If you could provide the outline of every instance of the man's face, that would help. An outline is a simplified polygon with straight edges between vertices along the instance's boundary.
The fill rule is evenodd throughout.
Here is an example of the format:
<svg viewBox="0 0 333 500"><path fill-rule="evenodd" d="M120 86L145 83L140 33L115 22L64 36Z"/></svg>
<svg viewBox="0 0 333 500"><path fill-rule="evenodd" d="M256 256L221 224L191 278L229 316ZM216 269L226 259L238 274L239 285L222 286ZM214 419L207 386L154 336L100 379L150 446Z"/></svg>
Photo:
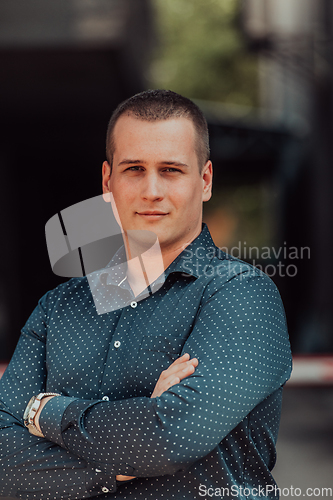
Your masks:
<svg viewBox="0 0 333 500"><path fill-rule="evenodd" d="M103 162L103 193L112 192L122 225L124 230L152 230L158 237L163 254L179 250L195 238L201 232L202 214L202 202L210 199L211 195L212 169L211 162L207 162L200 175L195 145L197 138L192 121L186 118L179 118L150 122L137 119L132 116L122 115L117 121L114 131L114 142L115 146L111 176L109 163Z"/></svg>

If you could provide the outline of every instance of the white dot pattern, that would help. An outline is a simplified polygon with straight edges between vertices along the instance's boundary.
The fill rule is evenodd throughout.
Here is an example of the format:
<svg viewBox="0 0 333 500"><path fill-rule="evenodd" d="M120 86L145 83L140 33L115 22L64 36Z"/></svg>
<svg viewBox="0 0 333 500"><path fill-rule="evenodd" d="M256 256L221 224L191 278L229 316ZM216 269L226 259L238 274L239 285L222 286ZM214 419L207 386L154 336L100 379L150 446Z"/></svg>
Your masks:
<svg viewBox="0 0 333 500"><path fill-rule="evenodd" d="M233 485L255 487L275 484L271 474L275 461L275 445L279 425L282 387L291 374L291 358L284 313L279 294L271 280L256 269L217 250L212 241L208 230L205 226L202 233L166 270L166 281L159 290L136 303L134 296L126 307L103 314L97 314L86 278L72 279L44 296L24 327L12 360L0 382L0 495L32 499L82 499L97 496L102 499L200 499L199 486L229 488ZM150 396L161 371L185 351L200 362L194 374L156 398ZM46 405L41 416L41 426L46 439L31 436L23 426L22 417L27 402L32 395L45 390L62 393ZM115 474L135 475L137 479L116 484ZM112 293L121 293L119 287L113 286Z"/></svg>

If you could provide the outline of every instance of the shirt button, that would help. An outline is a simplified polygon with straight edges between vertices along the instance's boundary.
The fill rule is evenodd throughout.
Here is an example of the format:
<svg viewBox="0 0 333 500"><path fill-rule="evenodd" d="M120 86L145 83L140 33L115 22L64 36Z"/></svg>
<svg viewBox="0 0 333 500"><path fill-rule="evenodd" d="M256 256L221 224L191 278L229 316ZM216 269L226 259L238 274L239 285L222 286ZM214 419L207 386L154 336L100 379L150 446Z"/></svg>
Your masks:
<svg viewBox="0 0 333 500"><path fill-rule="evenodd" d="M116 348L120 347L121 343L120 341L115 341L114 344L115 349Z"/></svg>
<svg viewBox="0 0 333 500"><path fill-rule="evenodd" d="M101 473L102 471L100 469L96 468L95 471L97 473Z"/></svg>
<svg viewBox="0 0 333 500"><path fill-rule="evenodd" d="M136 308L137 306L137 302L136 301L132 301L130 305L131 305L132 308Z"/></svg>
<svg viewBox="0 0 333 500"><path fill-rule="evenodd" d="M109 397L105 395L106 396L103 396L102 400L105 401L109 401Z"/></svg>
<svg viewBox="0 0 333 500"><path fill-rule="evenodd" d="M102 487L102 492L104 493L108 493L109 491L110 490L106 487Z"/></svg>

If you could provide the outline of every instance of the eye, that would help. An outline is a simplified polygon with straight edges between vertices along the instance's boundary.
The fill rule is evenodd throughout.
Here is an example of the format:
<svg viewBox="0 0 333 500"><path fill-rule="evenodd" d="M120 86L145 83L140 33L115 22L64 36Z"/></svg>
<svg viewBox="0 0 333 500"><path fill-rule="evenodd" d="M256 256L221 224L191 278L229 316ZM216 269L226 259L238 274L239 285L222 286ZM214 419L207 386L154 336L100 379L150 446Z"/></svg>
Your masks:
<svg viewBox="0 0 333 500"><path fill-rule="evenodd" d="M142 170L142 167L138 165L136 165L128 167L125 171L134 172L141 170Z"/></svg>
<svg viewBox="0 0 333 500"><path fill-rule="evenodd" d="M168 167L164 169L164 171L169 172L181 172L181 170L177 168L172 167Z"/></svg>

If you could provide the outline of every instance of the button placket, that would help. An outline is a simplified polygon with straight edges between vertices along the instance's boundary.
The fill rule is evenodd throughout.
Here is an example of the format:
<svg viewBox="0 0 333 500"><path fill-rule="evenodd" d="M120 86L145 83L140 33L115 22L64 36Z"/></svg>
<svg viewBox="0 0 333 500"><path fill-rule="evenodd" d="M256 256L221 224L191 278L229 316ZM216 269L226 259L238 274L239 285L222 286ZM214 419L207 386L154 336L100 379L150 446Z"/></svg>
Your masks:
<svg viewBox="0 0 333 500"><path fill-rule="evenodd" d="M137 316L138 312L129 307L130 302L127 307L122 310L118 321L116 327L110 340L107 356L105 363L105 369L103 373L100 389L102 397L103 392L108 394L119 390L118 387L117 380L110 377L110 373L114 364L119 362L119 358L126 357L127 350L132 351L132 346L127 341L135 324L134 318Z"/></svg>

